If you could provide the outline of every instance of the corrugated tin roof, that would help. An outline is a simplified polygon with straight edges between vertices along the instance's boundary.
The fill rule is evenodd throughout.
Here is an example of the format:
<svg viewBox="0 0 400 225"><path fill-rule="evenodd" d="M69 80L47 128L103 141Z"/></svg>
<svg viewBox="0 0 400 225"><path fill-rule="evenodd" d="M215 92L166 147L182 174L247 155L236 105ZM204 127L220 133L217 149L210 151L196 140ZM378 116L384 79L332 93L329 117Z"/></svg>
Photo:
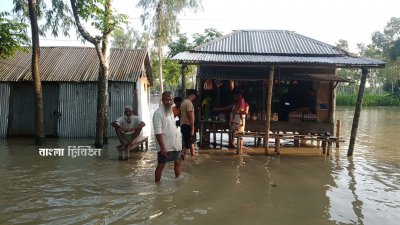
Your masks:
<svg viewBox="0 0 400 225"><path fill-rule="evenodd" d="M282 76L282 79L291 80L300 80L311 81L315 80L324 81L346 82L354 82L349 79L343 78L338 76L334 74L296 74L292 75Z"/></svg>
<svg viewBox="0 0 400 225"><path fill-rule="evenodd" d="M252 81L263 80L268 80L268 73L261 73L246 71L200 71L198 75L200 79L201 78L205 79L228 80L248 80ZM285 74L281 75L279 79L288 80L299 80L312 81L316 80L323 81L350 82L351 80L339 77L334 74L312 74L306 73L308 74Z"/></svg>
<svg viewBox="0 0 400 225"><path fill-rule="evenodd" d="M97 81L99 70L99 61L95 49L86 47L41 47L40 52L40 72L42 81L70 81L74 82ZM110 67L109 80L114 81L120 81L135 82L140 76L146 76L152 85L152 77L149 57L146 50L118 49L111 49L110 58ZM31 70L31 53L17 52L13 58L0 61L0 81L32 81Z"/></svg>
<svg viewBox="0 0 400 225"><path fill-rule="evenodd" d="M200 53L188 52L183 52L176 55L173 59L182 61L186 63L191 63L195 64L204 63L224 63L259 64L317 64L340 67L384 67L385 63L379 60L372 59L360 57L340 56L331 56L333 57L325 56L288 56L266 55L231 54Z"/></svg>
<svg viewBox="0 0 400 225"><path fill-rule="evenodd" d="M340 67L384 67L385 63L383 61L353 56L347 52L330 45L291 31L281 30L239 30L197 47L189 51L180 53L172 58L178 60L184 63L198 64L203 63L231 63L278 64L319 64Z"/></svg>
<svg viewBox="0 0 400 225"><path fill-rule="evenodd" d="M234 53L261 54L294 55L341 55L346 54L346 52L328 44L310 38L296 33L292 31L282 30L238 30L220 38L204 44L195 48L194 52Z"/></svg>

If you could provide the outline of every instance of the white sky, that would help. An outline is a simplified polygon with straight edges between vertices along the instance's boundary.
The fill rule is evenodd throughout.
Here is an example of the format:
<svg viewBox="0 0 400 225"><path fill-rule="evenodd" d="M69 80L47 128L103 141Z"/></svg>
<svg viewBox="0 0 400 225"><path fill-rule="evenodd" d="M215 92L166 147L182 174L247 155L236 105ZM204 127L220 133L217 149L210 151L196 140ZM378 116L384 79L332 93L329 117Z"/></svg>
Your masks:
<svg viewBox="0 0 400 225"><path fill-rule="evenodd" d="M186 34L201 33L207 28L215 28L225 34L229 34L232 30L245 29L269 29L290 30L314 39L333 45L340 39L344 39L348 41L352 52L356 52L356 44L361 42L365 44L371 43L371 34L376 30L382 31L384 27L391 17L400 17L400 1L396 0L279 0L248 0L244 1L236 0L202 0L203 4L203 10L196 13L192 12L186 12L179 16L181 27L181 32ZM114 0L113 6L122 13L128 14L131 19L131 26L138 30L142 29L138 18L141 11L135 7L138 0ZM57 41L48 41L42 40L41 45L83 45L73 37L69 41L63 41L68 38L62 37ZM12 7L12 0L0 0L0 11L9 11Z"/></svg>

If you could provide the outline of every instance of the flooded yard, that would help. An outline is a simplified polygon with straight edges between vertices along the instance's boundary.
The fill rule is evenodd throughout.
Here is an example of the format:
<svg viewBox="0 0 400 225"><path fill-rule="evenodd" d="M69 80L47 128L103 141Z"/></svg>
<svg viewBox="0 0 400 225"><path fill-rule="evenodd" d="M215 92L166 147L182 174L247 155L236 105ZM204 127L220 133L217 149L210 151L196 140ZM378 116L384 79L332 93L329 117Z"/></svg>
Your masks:
<svg viewBox="0 0 400 225"><path fill-rule="evenodd" d="M342 135L347 141L330 156L293 156L289 155L251 156L212 155L202 154L184 161L183 176L178 179L174 178L172 164L167 165L160 184L154 184L154 171L156 164L156 153L153 147L149 152L134 153L128 161L119 161L115 147L118 143L116 139L111 139L111 143L101 150L101 156L82 156L73 158L67 155L43 157L39 155L39 147L32 145L34 139L0 139L0 175L1 179L0 224L183 224L271 224L275 225L288 224L320 225L327 224L397 224L400 219L400 155L398 138L400 131L400 108L367 108L362 112L354 156L349 158L346 155L354 109L338 107L336 118L342 120ZM70 146L84 146L93 144L93 139L48 139L45 147L66 149Z"/></svg>

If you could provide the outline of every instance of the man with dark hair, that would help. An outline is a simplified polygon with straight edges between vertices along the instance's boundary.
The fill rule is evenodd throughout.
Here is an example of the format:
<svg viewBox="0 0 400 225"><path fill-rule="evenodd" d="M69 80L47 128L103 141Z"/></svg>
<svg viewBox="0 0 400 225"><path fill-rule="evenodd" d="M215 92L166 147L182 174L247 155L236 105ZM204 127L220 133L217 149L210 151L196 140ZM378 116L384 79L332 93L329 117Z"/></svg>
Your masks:
<svg viewBox="0 0 400 225"><path fill-rule="evenodd" d="M187 97L182 103L180 108L181 116L181 123L180 121L183 144L183 148L185 156L187 154L187 150L190 149L192 157L195 153L194 143L195 137L195 116L193 103L195 100L197 96L197 91L194 89L189 89L187 92Z"/></svg>
<svg viewBox="0 0 400 225"><path fill-rule="evenodd" d="M173 101L174 101L175 106L172 107L172 109L174 114L175 120L177 117L176 124L177 127L180 126L180 118L181 116L180 111L180 107L182 102L182 98L180 97L174 97Z"/></svg>
<svg viewBox="0 0 400 225"><path fill-rule="evenodd" d="M182 161L183 157L181 151L181 138L175 123L174 115L172 111L173 97L172 92L166 91L162 93L162 103L160 107L154 112L153 117L153 124L154 132L156 139L156 147L158 151L157 155L158 163L155 172L155 182L159 182L161 178L163 170L165 166L166 162L174 161L174 165L175 177L177 178L181 175L182 169Z"/></svg>

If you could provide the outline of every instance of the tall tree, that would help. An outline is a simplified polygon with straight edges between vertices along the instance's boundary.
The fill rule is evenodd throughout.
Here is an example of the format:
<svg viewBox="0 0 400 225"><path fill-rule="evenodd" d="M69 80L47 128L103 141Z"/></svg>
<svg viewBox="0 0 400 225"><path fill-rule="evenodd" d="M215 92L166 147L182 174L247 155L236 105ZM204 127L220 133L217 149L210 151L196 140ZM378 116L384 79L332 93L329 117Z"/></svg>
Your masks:
<svg viewBox="0 0 400 225"><path fill-rule="evenodd" d="M400 17L392 17L388 22L384 28L383 32L377 31L372 34L372 45L370 49L374 50L365 53L373 53L377 56L379 52L380 59L387 61L386 67L379 72L384 83L386 87L391 87L389 91L393 94L400 87L398 87L400 79L400 64L399 60L400 54Z"/></svg>
<svg viewBox="0 0 400 225"><path fill-rule="evenodd" d="M394 17L392 17L388 22L384 28L383 33L379 31L374 32L372 35L372 39L373 45L379 49L384 54L388 54L393 46L394 42L400 38L400 18Z"/></svg>
<svg viewBox="0 0 400 225"><path fill-rule="evenodd" d="M40 146L45 136L44 126L43 109L43 101L41 81L40 75L39 64L39 53L40 49L39 40L39 30L37 18L36 8L37 4L36 0L28 0L28 5L31 24L32 46L32 61L31 66L32 76L34 84L35 100L35 122L36 144Z"/></svg>
<svg viewBox="0 0 400 225"><path fill-rule="evenodd" d="M204 29L204 33L197 33L193 34L193 42L190 42L186 34L179 34L176 40L168 44L169 51L167 56L163 70L167 74L165 77L166 82L163 83L176 87L179 83L179 77L182 77L181 84L182 91L186 89L187 77L188 75L192 75L191 78L191 85L194 89L196 80L195 77L196 71L196 67L192 65L181 65L185 67L183 68L175 61L170 59L177 54L186 51L210 41L211 41L217 38L222 37L222 33L217 30L213 28ZM156 71L154 74L159 75ZM182 73L182 68L183 70L184 76Z"/></svg>
<svg viewBox="0 0 400 225"><path fill-rule="evenodd" d="M66 35L72 21L69 16L69 11L67 5L64 4L63 0L52 0L50 9L47 9L44 0L28 0L27 2L24 0L14 0L14 12L18 13L23 20L28 17L30 21L32 41L32 56L31 67L34 90L35 108L35 141L38 146L44 141L45 136L43 112L43 101L41 79L40 75L39 60L40 51L39 34L44 35L48 28L52 30L52 35L57 36L59 32L59 27ZM39 29L38 19L40 19L45 17L46 23Z"/></svg>
<svg viewBox="0 0 400 225"><path fill-rule="evenodd" d="M337 70L337 75L343 78L350 79L356 82L352 83L340 83L338 87L339 93L345 94L356 93L358 87L357 82L359 80L359 76L357 76L357 72L356 69L341 68ZM336 44L336 47L346 52L349 52L349 46L348 41L340 38Z"/></svg>
<svg viewBox="0 0 400 225"><path fill-rule="evenodd" d="M11 57L18 51L24 51L25 49L23 45L27 44L29 39L24 31L27 27L27 25L15 19L7 19L6 17L10 15L8 12L0 12L0 44L1 42L0 49L0 59L5 59L3 58Z"/></svg>
<svg viewBox="0 0 400 225"><path fill-rule="evenodd" d="M163 64L163 47L170 42L172 37L178 33L179 29L179 23L177 19L177 15L185 9L192 9L196 10L200 8L200 1L198 0L139 0L138 5L139 7L143 8L144 13L141 16L143 24L148 20L150 16L150 12L153 11L153 15L150 26L154 40L154 44L157 50L157 55L159 62L159 74L161 93L164 90L163 85L163 74L162 70Z"/></svg>
<svg viewBox="0 0 400 225"><path fill-rule="evenodd" d="M204 30L203 34L196 33L193 35L194 41L194 46L196 47L211 41L218 38L222 37L223 35L221 32L214 28L208 28Z"/></svg>
<svg viewBox="0 0 400 225"><path fill-rule="evenodd" d="M147 49L149 40L148 39L148 34L145 32L141 34L136 30L128 26L127 25L125 29L120 28L115 30L114 31L112 35L113 39L112 43L112 47L118 48L133 49Z"/></svg>
<svg viewBox="0 0 400 225"><path fill-rule="evenodd" d="M119 27L119 25L127 22L127 16L122 14L115 13L115 11L111 6L112 0L70 0L75 21L78 30L84 39L93 44L96 50L100 64L98 82L97 109L95 146L101 148L103 144L108 142L108 136L107 132L108 122L108 108L109 104L108 99L108 81L109 69L110 47L110 40L112 32ZM93 36L86 30L81 22L81 19L86 22L90 21L94 28L101 32L101 36Z"/></svg>
<svg viewBox="0 0 400 225"><path fill-rule="evenodd" d="M191 42L190 44L188 37L187 38L186 34L179 34L176 41L174 41L168 44L168 50L169 48L168 57L170 58L174 57L178 53L186 51L194 47L194 46Z"/></svg>
<svg viewBox="0 0 400 225"><path fill-rule="evenodd" d="M115 29L112 35L113 39L112 43L112 47L116 48L133 49L135 45L135 43L138 38L138 32L132 28L128 26L124 29Z"/></svg>

